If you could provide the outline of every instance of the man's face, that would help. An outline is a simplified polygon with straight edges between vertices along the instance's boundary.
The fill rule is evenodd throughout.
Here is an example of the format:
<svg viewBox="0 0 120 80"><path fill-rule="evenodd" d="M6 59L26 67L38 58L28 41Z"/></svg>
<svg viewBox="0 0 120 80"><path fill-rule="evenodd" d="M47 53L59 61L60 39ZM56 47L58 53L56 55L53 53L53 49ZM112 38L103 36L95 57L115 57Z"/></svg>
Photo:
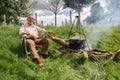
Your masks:
<svg viewBox="0 0 120 80"><path fill-rule="evenodd" d="M30 22L34 22L35 18L34 19L33 15L30 15L27 17L27 21Z"/></svg>

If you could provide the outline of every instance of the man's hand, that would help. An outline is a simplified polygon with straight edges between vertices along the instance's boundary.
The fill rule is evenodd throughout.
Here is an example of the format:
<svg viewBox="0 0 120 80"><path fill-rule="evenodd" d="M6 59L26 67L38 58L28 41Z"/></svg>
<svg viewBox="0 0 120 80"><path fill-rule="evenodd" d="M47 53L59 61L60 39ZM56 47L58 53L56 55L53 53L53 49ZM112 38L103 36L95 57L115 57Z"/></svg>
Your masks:
<svg viewBox="0 0 120 80"><path fill-rule="evenodd" d="M27 38L33 39L34 41L38 38L35 36L30 34L26 36L28 37Z"/></svg>
<svg viewBox="0 0 120 80"><path fill-rule="evenodd" d="M47 29L47 34L53 34L53 32L52 31L48 31Z"/></svg>
<svg viewBox="0 0 120 80"><path fill-rule="evenodd" d="M21 34L25 35L30 35L28 31L27 33L26 31Z"/></svg>

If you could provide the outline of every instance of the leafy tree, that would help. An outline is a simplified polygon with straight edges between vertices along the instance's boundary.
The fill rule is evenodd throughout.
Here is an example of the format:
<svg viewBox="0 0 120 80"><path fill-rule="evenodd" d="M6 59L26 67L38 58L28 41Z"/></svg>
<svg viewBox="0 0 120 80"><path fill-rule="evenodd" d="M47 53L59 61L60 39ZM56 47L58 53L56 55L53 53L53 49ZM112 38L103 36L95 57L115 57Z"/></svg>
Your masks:
<svg viewBox="0 0 120 80"><path fill-rule="evenodd" d="M20 24L20 17L22 16L26 16L28 13L28 8L27 4L29 3L29 0L13 0L14 6L14 8L18 16L19 22Z"/></svg>
<svg viewBox="0 0 120 80"><path fill-rule="evenodd" d="M18 15L19 17L21 13L22 14L24 15L27 11L27 9L26 4L27 4L29 0L0 0L0 6L1 4L0 9L0 13L1 11L0 16L0 23L4 22L3 21L3 19L4 17L2 16L6 15L6 23L8 24L13 21L14 21L15 24L19 23L18 22Z"/></svg>
<svg viewBox="0 0 120 80"><path fill-rule="evenodd" d="M62 0L65 2L65 6L76 10L78 12L79 16L79 24L81 25L80 15L82 10L84 7L88 7L88 6L96 1L97 0Z"/></svg>
<svg viewBox="0 0 120 80"><path fill-rule="evenodd" d="M25 15L26 15L27 11L27 7L28 9L27 5L29 2L29 0L15 0L13 1L14 3L14 8L16 11L18 16Z"/></svg>
<svg viewBox="0 0 120 80"><path fill-rule="evenodd" d="M40 1L39 2L39 7L43 10L47 10L53 12L55 16L55 26L57 26L57 15L63 5L63 4L62 0L42 0Z"/></svg>
<svg viewBox="0 0 120 80"><path fill-rule="evenodd" d="M97 22L101 20L103 16L104 12L103 8L101 7L100 3L96 3L92 5L91 8L91 12L90 10L91 14L91 15L87 17L84 21L86 21L87 24L92 24Z"/></svg>
<svg viewBox="0 0 120 80"><path fill-rule="evenodd" d="M1 11L0 15L1 21L0 23L4 21L3 20L4 17L3 17L5 13L7 19L7 23L11 22L10 21L10 16L13 15L14 9L13 10L13 5L11 4L12 2L12 0L0 0L0 6L1 4L0 9L0 13ZM14 12L14 14L15 14L15 13Z"/></svg>

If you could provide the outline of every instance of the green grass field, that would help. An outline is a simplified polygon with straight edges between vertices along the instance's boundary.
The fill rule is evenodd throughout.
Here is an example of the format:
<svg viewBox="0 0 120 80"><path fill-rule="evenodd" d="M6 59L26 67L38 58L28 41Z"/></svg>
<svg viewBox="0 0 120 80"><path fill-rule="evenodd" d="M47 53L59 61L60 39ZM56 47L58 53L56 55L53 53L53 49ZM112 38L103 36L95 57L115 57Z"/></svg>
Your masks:
<svg viewBox="0 0 120 80"><path fill-rule="evenodd" d="M42 59L43 63L44 61L44 66L40 68L32 61L30 57L26 58L24 54L25 54L23 49L21 50L20 51L21 43L21 39L19 35L19 27L17 26L0 26L0 80L120 80L120 63L115 63L109 62L105 68L101 71L99 71L99 66L106 60L102 59L101 59L93 61L89 60L89 59L82 62L81 58L73 55L67 55L61 56L55 53L54 49L58 49L61 47L55 43L51 41L50 40L50 44L49 57L46 59ZM117 29L112 29L108 35L106 36L108 37L103 36L101 36L105 38L101 38L96 47L102 49L111 50L109 51L114 52L119 49L120 36L120 29L118 25ZM50 26L45 29L48 29L54 31L53 37L54 36L62 38L67 38L69 30L69 27L50 27Z"/></svg>

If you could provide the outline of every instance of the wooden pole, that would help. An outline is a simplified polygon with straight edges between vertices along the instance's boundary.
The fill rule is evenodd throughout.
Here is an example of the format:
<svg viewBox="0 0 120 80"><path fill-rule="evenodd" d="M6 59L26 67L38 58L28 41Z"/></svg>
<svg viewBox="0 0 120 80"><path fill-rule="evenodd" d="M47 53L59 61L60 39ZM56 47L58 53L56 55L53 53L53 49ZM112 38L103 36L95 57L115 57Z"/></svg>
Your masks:
<svg viewBox="0 0 120 80"><path fill-rule="evenodd" d="M37 25L37 13L35 13L35 25Z"/></svg>
<svg viewBox="0 0 120 80"><path fill-rule="evenodd" d="M41 22L41 26L43 27L43 19Z"/></svg>
<svg viewBox="0 0 120 80"><path fill-rule="evenodd" d="M70 9L70 24L72 24L72 11Z"/></svg>
<svg viewBox="0 0 120 80"><path fill-rule="evenodd" d="M4 13L4 25L6 25L6 15Z"/></svg>
<svg viewBox="0 0 120 80"><path fill-rule="evenodd" d="M63 27L64 23L62 20L62 25Z"/></svg>
<svg viewBox="0 0 120 80"><path fill-rule="evenodd" d="M65 19L65 23L67 26L67 19Z"/></svg>

